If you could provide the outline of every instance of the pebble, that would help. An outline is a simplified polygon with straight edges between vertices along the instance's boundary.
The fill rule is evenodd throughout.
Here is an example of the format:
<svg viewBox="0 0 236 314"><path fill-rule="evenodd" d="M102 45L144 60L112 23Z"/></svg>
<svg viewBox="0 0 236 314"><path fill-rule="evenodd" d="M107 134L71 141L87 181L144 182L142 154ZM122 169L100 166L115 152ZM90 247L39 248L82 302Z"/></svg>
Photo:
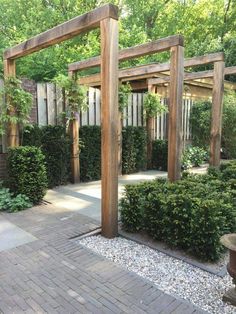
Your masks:
<svg viewBox="0 0 236 314"><path fill-rule="evenodd" d="M222 301L222 297L224 293L228 288L233 286L231 278L228 274L223 278L209 273L191 265L145 246L129 240L119 237L112 239L107 239L99 235L84 238L76 242L103 256L129 270L134 272L157 285L158 288L167 293L185 299L193 304L210 313L215 314L236 314L236 307L227 304Z"/></svg>

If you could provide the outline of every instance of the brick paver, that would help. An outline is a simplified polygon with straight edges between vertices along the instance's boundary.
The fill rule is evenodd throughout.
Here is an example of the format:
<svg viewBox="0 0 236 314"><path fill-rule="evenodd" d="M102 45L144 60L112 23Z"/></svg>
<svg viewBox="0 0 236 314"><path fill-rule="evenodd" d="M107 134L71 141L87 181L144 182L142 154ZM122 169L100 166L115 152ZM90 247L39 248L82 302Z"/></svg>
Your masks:
<svg viewBox="0 0 236 314"><path fill-rule="evenodd" d="M98 228L97 222L78 213L61 210L50 205L36 207L26 211L14 214L2 214L6 219L35 236L38 240L0 253L0 312L8 313L111 313L204 313L187 302L166 294L158 289L155 285L101 257L72 241L72 238Z"/></svg>

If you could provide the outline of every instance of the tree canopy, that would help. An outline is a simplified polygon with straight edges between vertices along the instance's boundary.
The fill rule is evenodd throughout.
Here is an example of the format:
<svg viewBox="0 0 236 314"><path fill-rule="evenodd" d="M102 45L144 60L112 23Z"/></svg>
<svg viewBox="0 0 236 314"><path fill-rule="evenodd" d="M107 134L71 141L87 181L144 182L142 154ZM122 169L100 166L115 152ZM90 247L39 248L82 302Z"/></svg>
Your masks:
<svg viewBox="0 0 236 314"><path fill-rule="evenodd" d="M1 14L0 25L0 51L1 55L4 50L67 20L91 10L108 2L118 5L120 12L120 37L119 41L120 49L128 47L175 34L182 34L185 38L185 57L190 57L218 51L224 51L226 56L226 66L236 65L236 0L118 0L40 0L0 0L0 10ZM17 75L31 78L37 81L50 80L60 73L66 73L68 63L82 60L100 54L100 48L99 31L93 31L86 34L18 60L17 65ZM139 64L149 61L162 62L169 60L169 53L160 54L129 61L123 64L129 66ZM2 60L0 70L3 71Z"/></svg>

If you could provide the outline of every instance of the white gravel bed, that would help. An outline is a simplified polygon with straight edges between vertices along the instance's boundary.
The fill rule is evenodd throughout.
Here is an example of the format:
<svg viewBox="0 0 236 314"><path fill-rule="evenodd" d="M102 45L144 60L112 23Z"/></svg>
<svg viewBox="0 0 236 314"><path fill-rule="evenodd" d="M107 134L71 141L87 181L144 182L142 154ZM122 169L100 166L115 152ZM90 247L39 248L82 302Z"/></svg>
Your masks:
<svg viewBox="0 0 236 314"><path fill-rule="evenodd" d="M231 278L228 274L223 278L216 276L184 262L134 242L120 237L110 240L100 236L93 236L81 239L76 242L86 247L131 271L132 271L156 284L161 290L168 293L179 297L185 299L206 311L210 313L222 314L226 314L236 313L236 307L226 304L221 300L225 290L232 286Z"/></svg>

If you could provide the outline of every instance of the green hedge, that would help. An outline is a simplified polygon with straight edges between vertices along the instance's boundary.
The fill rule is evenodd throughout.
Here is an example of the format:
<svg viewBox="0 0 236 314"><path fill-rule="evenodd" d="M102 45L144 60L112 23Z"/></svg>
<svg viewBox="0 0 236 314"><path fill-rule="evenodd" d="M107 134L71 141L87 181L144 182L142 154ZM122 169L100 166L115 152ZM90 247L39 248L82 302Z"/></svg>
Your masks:
<svg viewBox="0 0 236 314"><path fill-rule="evenodd" d="M222 142L221 144L223 152L222 156L229 159L236 158L236 130L235 126L236 122L236 93L226 93L224 96L223 105L222 128ZM192 131L192 141L193 145L201 147L205 149L209 148L210 139L211 117L211 102L207 101L199 102L194 104L191 110L190 117L190 123Z"/></svg>
<svg viewBox="0 0 236 314"><path fill-rule="evenodd" d="M201 259L214 261L220 257L222 250L219 240L221 235L236 231L236 216L234 200L235 196L234 184L226 183L216 174L211 173L206 175L191 175L175 183L169 183L164 180L158 180L151 182L126 186L124 196L120 202L122 224L125 229L131 231L145 230L152 238L163 241L173 247L181 248L195 256Z"/></svg>
<svg viewBox="0 0 236 314"><path fill-rule="evenodd" d="M168 141L166 140L155 140L154 142L153 140L152 159L152 168L155 169L165 171L167 171L168 165Z"/></svg>
<svg viewBox="0 0 236 314"><path fill-rule="evenodd" d="M52 125L41 127L41 128L36 125L32 126L28 126L24 131L23 136L23 145L27 145L40 147L45 157L48 181L48 185L50 188L67 183L70 177L70 145L71 143L66 131L65 127L61 126L50 126Z"/></svg>
<svg viewBox="0 0 236 314"><path fill-rule="evenodd" d="M96 180L100 179L101 175L101 130L100 126L82 126L80 129L80 136L81 146L80 157L81 179L83 181ZM122 173L126 174L135 172L146 169L146 132L145 128L141 127L135 127L129 126L123 128L122 133Z"/></svg>
<svg viewBox="0 0 236 314"><path fill-rule="evenodd" d="M122 133L122 174L128 174L133 173L138 171L146 169L147 159L146 148L147 142L147 138L146 129L143 127L128 126L123 128Z"/></svg>
<svg viewBox="0 0 236 314"><path fill-rule="evenodd" d="M40 147L45 156L49 186L52 187L66 183L70 177L70 141L63 126L49 126L39 127L35 125L26 127L23 134L23 145L28 145ZM80 169L81 181L99 180L101 177L101 130L100 126L82 126L79 131L80 141ZM129 126L124 128L122 132L123 136L122 147L122 171L126 174L135 172L146 169L146 130L142 127L133 127Z"/></svg>
<svg viewBox="0 0 236 314"><path fill-rule="evenodd" d="M99 180L101 176L101 130L100 126L82 126L79 131L80 141L80 169L81 181Z"/></svg>
<svg viewBox="0 0 236 314"><path fill-rule="evenodd" d="M26 195L33 204L38 204L42 199L46 192L47 182L47 177L45 163L45 158L43 154L40 149L36 147L22 146L23 147L9 148L7 161L8 177L8 181L10 189L15 195L21 194Z"/></svg>

